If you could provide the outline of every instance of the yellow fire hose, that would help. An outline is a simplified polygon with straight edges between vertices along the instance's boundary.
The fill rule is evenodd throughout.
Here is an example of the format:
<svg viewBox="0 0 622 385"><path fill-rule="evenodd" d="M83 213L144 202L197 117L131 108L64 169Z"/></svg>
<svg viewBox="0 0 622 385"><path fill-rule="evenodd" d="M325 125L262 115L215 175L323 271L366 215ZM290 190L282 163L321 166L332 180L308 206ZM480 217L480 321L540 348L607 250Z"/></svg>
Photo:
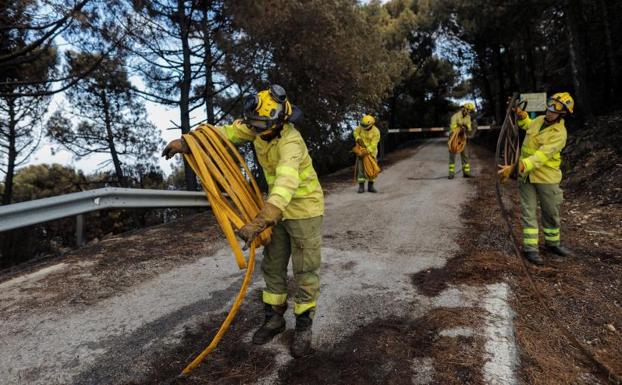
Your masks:
<svg viewBox="0 0 622 385"><path fill-rule="evenodd" d="M368 180L373 180L381 173L381 169L377 162L372 155L368 153L363 156L362 160L363 166L363 170ZM363 151L363 147L357 144L356 144L352 151L360 158ZM357 178L358 162L355 162L354 173L355 182Z"/></svg>
<svg viewBox="0 0 622 385"><path fill-rule="evenodd" d="M253 176L244 160L232 143L228 140L212 125L203 124L195 130L182 136L192 152L184 156L200 180L213 212L233 251L238 265L242 269L247 268L242 285L228 314L221 326L209 345L189 364L183 370L179 377L185 377L215 348L235 316L245 296L254 268L256 247L269 241L271 229L265 229L250 246L248 263L245 259L235 235L234 228L238 230L255 217L264 205L263 197Z"/></svg>
<svg viewBox="0 0 622 385"><path fill-rule="evenodd" d="M460 129L458 130L452 131L448 143L449 152L454 153L461 153L464 149L466 145L467 141L467 135L465 129Z"/></svg>

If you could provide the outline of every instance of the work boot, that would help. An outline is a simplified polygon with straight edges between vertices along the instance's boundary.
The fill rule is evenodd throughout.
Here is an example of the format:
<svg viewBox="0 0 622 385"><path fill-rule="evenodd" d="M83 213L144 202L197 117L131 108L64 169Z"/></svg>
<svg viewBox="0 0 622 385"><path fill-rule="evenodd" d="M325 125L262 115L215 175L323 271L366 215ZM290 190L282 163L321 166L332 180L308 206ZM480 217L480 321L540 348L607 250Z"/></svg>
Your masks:
<svg viewBox="0 0 622 385"><path fill-rule="evenodd" d="M368 192L375 193L377 193L377 191L374 187L374 182L369 181L368 184Z"/></svg>
<svg viewBox="0 0 622 385"><path fill-rule="evenodd" d="M467 173L463 172L463 177L465 178L469 178L473 176L469 173Z"/></svg>
<svg viewBox="0 0 622 385"><path fill-rule="evenodd" d="M545 250L556 255L564 257L571 256L572 254L573 253L569 250L565 248L560 245L545 245Z"/></svg>
<svg viewBox="0 0 622 385"><path fill-rule="evenodd" d="M283 315L287 307L286 304L279 306L264 304L265 318L263 325L254 333L252 340L254 344L259 345L265 344L271 340L277 335L285 330L286 324Z"/></svg>
<svg viewBox="0 0 622 385"><path fill-rule="evenodd" d="M523 251L523 257L529 261L530 262L536 265L542 265L544 264L544 260L539 255L538 251L534 251L528 250L530 251Z"/></svg>
<svg viewBox="0 0 622 385"><path fill-rule="evenodd" d="M364 193L365 191L364 181L363 183L359 183L359 187L357 192L360 194L360 193Z"/></svg>
<svg viewBox="0 0 622 385"><path fill-rule="evenodd" d="M312 329L312 319L310 315L310 311L308 311L296 316L296 323L293 341L291 347L291 353L294 358L299 358L308 355L311 351Z"/></svg>
<svg viewBox="0 0 622 385"><path fill-rule="evenodd" d="M448 179L454 179L454 173L450 173L448 176Z"/></svg>

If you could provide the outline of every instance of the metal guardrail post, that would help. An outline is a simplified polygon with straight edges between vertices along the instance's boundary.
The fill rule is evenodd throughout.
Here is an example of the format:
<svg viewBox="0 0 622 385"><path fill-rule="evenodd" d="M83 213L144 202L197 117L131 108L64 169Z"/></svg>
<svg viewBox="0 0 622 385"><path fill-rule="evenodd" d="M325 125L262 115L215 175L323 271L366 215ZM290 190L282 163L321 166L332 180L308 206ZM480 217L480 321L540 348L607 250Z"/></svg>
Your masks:
<svg viewBox="0 0 622 385"><path fill-rule="evenodd" d="M85 222L84 215L80 214L76 216L76 228L75 232L76 240L76 244L79 248L85 244L84 229Z"/></svg>

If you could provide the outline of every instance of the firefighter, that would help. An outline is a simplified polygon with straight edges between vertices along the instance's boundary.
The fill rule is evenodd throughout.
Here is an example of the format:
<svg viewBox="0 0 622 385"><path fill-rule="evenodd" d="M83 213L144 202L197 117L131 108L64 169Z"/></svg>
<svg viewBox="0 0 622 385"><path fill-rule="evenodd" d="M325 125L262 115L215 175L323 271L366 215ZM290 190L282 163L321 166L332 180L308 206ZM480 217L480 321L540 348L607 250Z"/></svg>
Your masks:
<svg viewBox="0 0 622 385"><path fill-rule="evenodd" d="M357 176L357 181L359 185L358 193L365 193L365 181L368 181L368 192L377 193L377 191L374 186L374 180L367 177L364 171L363 162L363 156L368 154L377 160L378 146L380 139L380 131L375 125L375 120L373 116L369 115L365 115L361 118L359 126L354 129L353 134L356 143L364 149L363 153L356 158Z"/></svg>
<svg viewBox="0 0 622 385"><path fill-rule="evenodd" d="M264 303L265 317L263 324L253 335L253 343L261 345L266 343L287 328L284 316L287 306L288 290L287 267L291 257L294 279L297 285L294 295L294 312L296 319L294 338L291 348L292 356L297 357L307 355L311 350L312 324L319 293L320 282L319 271L321 260L321 229L324 210L324 195L304 140L294 124L302 113L288 100L285 90L280 85L273 85L268 89L246 97L244 101L244 118L227 125L218 127L232 143L238 144L248 141L253 143L259 162L270 190L264 207L254 219L239 230L238 235L249 244L268 226L274 225L270 243L265 247L261 267L265 284L262 299ZM169 143L162 154L169 158L179 152L188 153L189 149L182 138Z"/></svg>
<svg viewBox="0 0 622 385"><path fill-rule="evenodd" d="M567 135L564 119L565 115L574 113L574 100L568 92L555 93L548 101L546 113L532 120L524 110L516 107L516 113L519 119L518 126L526 131L526 135L522 145L519 163L519 185L521 220L523 231L523 256L529 261L537 265L544 264L538 250L539 238L539 230L537 216L537 206L539 200L542 217L542 223L546 250L559 256L570 256L570 251L560 245L560 209L563 199L563 193L559 186L562 178L561 166L561 152L566 145ZM499 171L502 180L507 179L512 171L512 166L502 166Z"/></svg>
<svg viewBox="0 0 622 385"><path fill-rule="evenodd" d="M472 130L471 117L471 113L475 112L475 104L467 101L460 110L453 114L450 120L450 134L459 131L465 132L467 136L471 134ZM459 153L461 160L463 176L467 178L471 176L471 170L469 161L469 157L466 144L465 144L464 149ZM448 179L453 179L455 175L455 167L456 153L449 151L449 170Z"/></svg>

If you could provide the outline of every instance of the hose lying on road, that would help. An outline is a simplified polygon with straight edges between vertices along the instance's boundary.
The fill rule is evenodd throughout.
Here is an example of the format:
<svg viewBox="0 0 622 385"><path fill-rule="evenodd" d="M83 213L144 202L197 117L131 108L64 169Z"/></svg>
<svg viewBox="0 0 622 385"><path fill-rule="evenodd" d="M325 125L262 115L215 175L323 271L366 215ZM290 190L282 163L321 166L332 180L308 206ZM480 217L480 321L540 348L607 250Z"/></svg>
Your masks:
<svg viewBox="0 0 622 385"><path fill-rule="evenodd" d="M368 153L366 153L362 158L363 170L368 180L374 180L380 174L381 170L375 158ZM360 157L364 149L360 145L356 144L352 151L356 154L357 157ZM357 179L358 167L358 162L355 162L354 172L354 176L355 180Z"/></svg>
<svg viewBox="0 0 622 385"><path fill-rule="evenodd" d="M497 177L495 186L497 201L511 241L514 253L520 260L523 271L529 282L531 290L535 293L535 299L539 302L540 308L544 310L546 315L575 348L581 352L593 364L603 373L612 384L622 385L622 377L614 372L609 366L598 359L595 354L576 338L566 327L548 304L550 299L538 288L526 262L520 251L519 241L514 233L511 220L511 212L503 203L500 178ZM514 94L509 103L504 121L499 135L496 149L495 160L499 166L512 166L515 171L519 160L520 143L519 130L517 123L517 117L513 107L518 106L518 94ZM524 110L526 105L519 106Z"/></svg>
<svg viewBox="0 0 622 385"><path fill-rule="evenodd" d="M242 285L226 318L211 342L182 372L181 376L187 376L210 352L214 350L235 316L245 296L254 268L255 255L257 246L264 244L269 240L271 229L264 230L250 246L248 263L245 259L235 234L234 229L238 230L256 216L264 205L263 197L246 163L233 144L229 141L213 126L203 124L195 130L182 136L192 152L184 156L200 180L213 212L233 251L238 265L242 269L247 268Z"/></svg>

